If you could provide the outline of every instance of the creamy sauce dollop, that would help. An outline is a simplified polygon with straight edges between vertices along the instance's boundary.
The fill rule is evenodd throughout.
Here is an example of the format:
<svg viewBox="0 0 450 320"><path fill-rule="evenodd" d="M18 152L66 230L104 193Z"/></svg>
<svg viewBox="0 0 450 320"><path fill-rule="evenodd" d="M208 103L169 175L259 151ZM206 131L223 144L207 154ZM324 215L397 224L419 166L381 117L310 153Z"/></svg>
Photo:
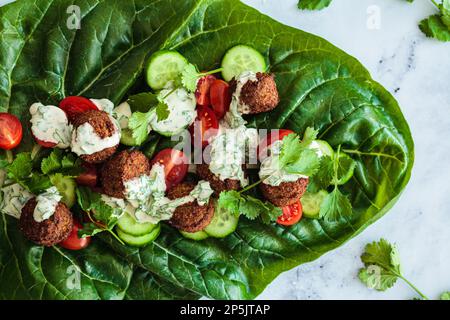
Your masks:
<svg viewBox="0 0 450 320"><path fill-rule="evenodd" d="M34 220L39 223L49 219L49 218L53 216L60 201L61 201L62 197L56 187L51 187L53 188L48 189L45 193L41 194L36 197L37 204L34 211L33 216Z"/></svg>

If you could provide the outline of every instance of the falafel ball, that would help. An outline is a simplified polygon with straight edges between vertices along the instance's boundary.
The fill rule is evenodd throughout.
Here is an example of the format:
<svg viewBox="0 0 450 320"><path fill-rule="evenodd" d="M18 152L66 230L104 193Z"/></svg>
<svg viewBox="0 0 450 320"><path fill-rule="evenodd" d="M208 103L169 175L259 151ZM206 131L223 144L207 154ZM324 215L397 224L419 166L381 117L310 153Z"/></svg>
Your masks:
<svg viewBox="0 0 450 320"><path fill-rule="evenodd" d="M225 191L236 190L241 190L241 184L239 180L227 179L223 181L209 170L209 165L205 164L201 164L196 166L196 172L200 179L208 181L210 183L211 187L215 192L215 196L219 196L221 192Z"/></svg>
<svg viewBox="0 0 450 320"><path fill-rule="evenodd" d="M273 74L263 73L258 72L256 75L257 81L248 81L242 88L239 99L240 106L246 106L246 108L240 108L239 111L243 114L257 114L270 111L276 108L280 101L278 90ZM237 87L237 81L233 79L230 85L231 92L235 92Z"/></svg>
<svg viewBox="0 0 450 320"><path fill-rule="evenodd" d="M182 231L193 233L204 230L211 222L214 216L214 205L211 199L207 205L201 206L196 201L188 203L178 207L175 211L169 223L174 227ZM171 201L189 195L191 191L195 189L195 184L191 183L182 183L169 190L167 196Z"/></svg>
<svg viewBox="0 0 450 320"><path fill-rule="evenodd" d="M141 152L136 150L131 151L126 150L117 154L103 165L100 172L100 179L104 194L112 197L121 199L125 198L125 182L139 177L143 175L149 175L151 170L150 160Z"/></svg>
<svg viewBox="0 0 450 320"><path fill-rule="evenodd" d="M39 245L50 247L55 245L65 240L70 234L73 228L73 218L72 214L66 205L61 202L57 205L55 212L50 218L41 222L37 222L33 217L37 202L36 198L31 198L23 208L19 222L19 227L25 236L25 237Z"/></svg>
<svg viewBox="0 0 450 320"><path fill-rule="evenodd" d="M277 186L273 186L265 184L261 184L260 188L265 198L270 201L274 205L279 207L283 207L295 204L302 197L306 191L309 181L309 179L302 178L294 182L285 182Z"/></svg>
<svg viewBox="0 0 450 320"><path fill-rule="evenodd" d="M98 110L89 110L79 115L72 121L75 130L79 127L86 123L89 123L93 127L94 131L100 138L105 139L112 136L117 133L118 130L120 130L113 122L110 117L108 113ZM91 164L97 164L102 163L114 155L118 147L119 143L113 147L107 148L98 152L88 155L80 155L80 158L84 161Z"/></svg>

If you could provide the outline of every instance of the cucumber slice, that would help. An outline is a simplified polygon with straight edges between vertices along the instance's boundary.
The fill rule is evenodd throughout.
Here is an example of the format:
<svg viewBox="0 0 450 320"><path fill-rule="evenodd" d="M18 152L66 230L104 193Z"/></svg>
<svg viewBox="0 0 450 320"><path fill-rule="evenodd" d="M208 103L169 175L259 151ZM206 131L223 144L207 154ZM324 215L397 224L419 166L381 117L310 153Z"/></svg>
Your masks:
<svg viewBox="0 0 450 320"><path fill-rule="evenodd" d="M142 247L152 242L159 236L160 232L160 225L159 225L155 228L148 234L140 236L135 236L128 234L124 232L119 228L116 229L118 237L122 240L127 244L131 246L140 247Z"/></svg>
<svg viewBox="0 0 450 320"><path fill-rule="evenodd" d="M152 231L157 225L150 223L140 223L135 220L130 214L126 213L118 220L117 226L121 231L130 235L135 236L141 236L146 235L152 232Z"/></svg>
<svg viewBox="0 0 450 320"><path fill-rule="evenodd" d="M344 153L340 153L339 156L338 178L336 182L333 178L332 184L343 185L345 184L353 177L356 166L356 162L350 157L346 154Z"/></svg>
<svg viewBox="0 0 450 320"><path fill-rule="evenodd" d="M322 190L317 193L312 193L306 192L301 199L301 203L303 208L303 213L304 217L312 219L318 219L319 217L320 209L322 204L324 200L328 194L328 192L324 190Z"/></svg>
<svg viewBox="0 0 450 320"><path fill-rule="evenodd" d="M62 202L67 205L68 208L72 208L76 201L76 189L77 185L75 180L71 178L66 177L61 174L55 174L50 177L51 182L58 190L62 197Z"/></svg>
<svg viewBox="0 0 450 320"><path fill-rule="evenodd" d="M239 45L230 49L225 55L222 61L222 69L223 67L222 75L225 81L230 81L241 74L246 71L261 72L265 72L267 69L267 65L264 57L258 51L251 47L244 45Z"/></svg>
<svg viewBox="0 0 450 320"><path fill-rule="evenodd" d="M316 151L319 156L320 157L327 156L332 157L334 156L334 152L333 148L329 145L329 143L323 140L314 140L309 146L310 149L316 150Z"/></svg>
<svg viewBox="0 0 450 320"><path fill-rule="evenodd" d="M225 209L219 209L216 205L215 213L213 218L211 222L204 230L209 236L216 238L224 238L229 235L235 231L238 225L239 220L239 216L230 213Z"/></svg>
<svg viewBox="0 0 450 320"><path fill-rule="evenodd" d="M168 82L172 81L179 82L180 80L183 69L187 66L189 62L179 53L175 51L159 51L154 54L150 57L146 72L147 80L150 87L154 90L159 90L164 89Z"/></svg>
<svg viewBox="0 0 450 320"><path fill-rule="evenodd" d="M186 238L192 240L199 241L207 239L209 236L206 232L202 231L201 231L194 233L190 233L182 231L180 231L181 235Z"/></svg>
<svg viewBox="0 0 450 320"><path fill-rule="evenodd" d="M120 141L123 145L132 147L135 146L139 146L136 142L132 135L132 131L130 129L126 128L121 130L121 139Z"/></svg>

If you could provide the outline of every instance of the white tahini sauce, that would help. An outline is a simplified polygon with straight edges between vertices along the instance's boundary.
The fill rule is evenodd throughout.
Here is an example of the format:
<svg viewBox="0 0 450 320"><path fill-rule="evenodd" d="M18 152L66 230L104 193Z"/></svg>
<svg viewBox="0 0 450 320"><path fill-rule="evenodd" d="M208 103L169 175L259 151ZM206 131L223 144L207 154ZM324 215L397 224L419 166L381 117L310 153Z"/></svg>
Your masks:
<svg viewBox="0 0 450 320"><path fill-rule="evenodd" d="M30 107L31 121L32 126L31 130L34 136L41 141L56 144L56 147L63 149L70 147L72 132L72 125L70 125L65 112L61 109L55 106L45 106L40 103L35 103Z"/></svg>
<svg viewBox="0 0 450 320"><path fill-rule="evenodd" d="M113 116L119 123L120 127L122 130L128 128L129 119L131 118L132 114L131 107L128 102L123 102L113 110Z"/></svg>
<svg viewBox="0 0 450 320"><path fill-rule="evenodd" d="M12 184L14 185L7 186L1 189L2 197L0 204L0 212L11 216L18 219L20 218L22 209L28 201L35 196L29 192L19 184Z"/></svg>
<svg viewBox="0 0 450 320"><path fill-rule="evenodd" d="M109 117L115 128L115 131L113 135L104 139L103 139L97 134L92 126L87 122L83 124L74 130L73 130L71 147L73 152L79 156L84 155L91 155L100 151L117 146L120 142L121 134L117 120L110 116Z"/></svg>
<svg viewBox="0 0 450 320"><path fill-rule="evenodd" d="M42 194L36 197L37 204L34 211L33 216L35 221L39 223L44 221L48 219L53 216L60 201L61 201L62 197L56 187L52 187Z"/></svg>
<svg viewBox="0 0 450 320"><path fill-rule="evenodd" d="M114 103L108 99L90 99L91 102L101 111L103 111L109 114L113 114L114 107Z"/></svg>
<svg viewBox="0 0 450 320"><path fill-rule="evenodd" d="M282 169L279 161L280 157L279 156L281 152L283 141L281 140L273 143L269 148L269 156L263 161L261 165L259 174L260 178L265 184L273 186L279 186L285 182L294 182L302 178L308 178L307 176L294 174L289 174Z"/></svg>
<svg viewBox="0 0 450 320"><path fill-rule="evenodd" d="M190 93L183 88L176 89L164 89L159 94L159 98L163 100L167 104L170 114L166 120L158 121L155 113L155 115L151 122L151 126L156 131L168 135L174 135L180 133L194 122L197 114L196 111L196 99L194 93Z"/></svg>
<svg viewBox="0 0 450 320"><path fill-rule="evenodd" d="M247 122L243 119L242 114L248 114L249 110L249 107L241 102L240 96L241 96L242 89L248 81L257 81L256 73L250 71L246 71L236 78L237 84L236 89L232 96L232 100L230 105L230 109L225 116L224 120L230 128L236 128L242 126L244 126Z"/></svg>

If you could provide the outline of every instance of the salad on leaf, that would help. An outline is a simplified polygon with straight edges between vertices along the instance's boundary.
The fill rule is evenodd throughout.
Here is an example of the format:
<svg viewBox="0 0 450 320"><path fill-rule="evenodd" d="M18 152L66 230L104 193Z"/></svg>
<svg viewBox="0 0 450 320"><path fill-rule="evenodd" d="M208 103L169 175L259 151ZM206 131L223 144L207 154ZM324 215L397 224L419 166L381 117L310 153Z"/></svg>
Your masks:
<svg viewBox="0 0 450 320"><path fill-rule="evenodd" d="M167 223L189 239L200 241L210 237L225 238L236 230L241 216L250 220L260 219L266 224L275 223L287 227L299 223L302 218L335 221L353 215L349 198L339 188L351 179L356 163L339 147L335 151L326 141L318 140L318 131L310 127L300 134L286 129L261 130L249 126L245 116L266 113L278 107L280 99L274 75L268 72L264 57L250 46L238 45L227 52L219 69L203 72L176 51L158 51L150 57L146 71L147 81L151 90L131 96L117 107L110 100L72 96L64 98L57 107L36 102L30 106L31 129L37 148L44 148L46 156L38 157L36 153L20 153L1 164L8 175L2 189L1 211L19 219L19 227L26 238L42 246L58 245L71 250L80 250L88 246L92 237L104 232L110 233L118 242L131 246L146 246L160 235L162 223ZM13 115L1 114L2 121L10 128L2 134L3 149L15 148L19 144L22 127ZM149 152L145 145L155 139L177 139L182 134L185 139L175 147Z"/></svg>

